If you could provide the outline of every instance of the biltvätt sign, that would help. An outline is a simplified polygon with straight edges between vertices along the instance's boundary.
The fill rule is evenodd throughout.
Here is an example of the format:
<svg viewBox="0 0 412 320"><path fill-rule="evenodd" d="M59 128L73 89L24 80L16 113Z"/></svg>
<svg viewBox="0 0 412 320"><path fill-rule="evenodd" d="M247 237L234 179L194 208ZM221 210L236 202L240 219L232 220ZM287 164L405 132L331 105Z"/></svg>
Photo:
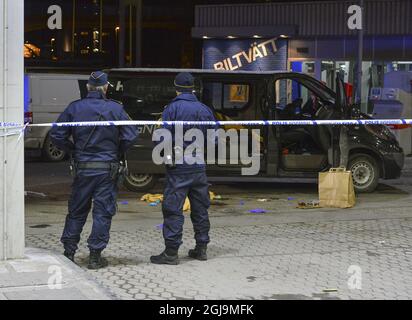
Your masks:
<svg viewBox="0 0 412 320"><path fill-rule="evenodd" d="M241 68L245 65L251 64L259 59L262 59L266 57L271 54L276 54L278 50L276 44L277 38L273 38L260 43L254 42L248 50L243 50L237 53L230 57L225 58L225 59L214 64L214 70L228 70L232 71Z"/></svg>

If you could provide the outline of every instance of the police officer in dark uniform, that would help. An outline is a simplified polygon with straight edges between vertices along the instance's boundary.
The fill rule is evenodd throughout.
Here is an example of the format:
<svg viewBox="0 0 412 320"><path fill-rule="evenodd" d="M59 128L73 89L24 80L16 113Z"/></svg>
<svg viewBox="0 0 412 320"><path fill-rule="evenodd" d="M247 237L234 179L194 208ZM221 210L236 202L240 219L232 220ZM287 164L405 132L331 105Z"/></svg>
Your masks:
<svg viewBox="0 0 412 320"><path fill-rule="evenodd" d="M93 269L103 268L108 265L107 260L101 257L101 253L108 244L112 219L116 212L117 207L118 179L123 167L120 164L122 156L134 143L138 137L137 126L82 126L66 127L54 127L51 132L52 143L72 155L71 167L74 178L65 226L61 240L65 250L64 255L73 261L80 240L80 236L93 203L93 226L88 242L90 253L88 268ZM105 97L108 87L108 75L102 72L93 72L87 84L88 94L86 98L71 103L59 118L58 122L113 121L130 120L122 105Z"/></svg>
<svg viewBox="0 0 412 320"><path fill-rule="evenodd" d="M182 243L182 237L184 221L183 208L186 197L190 199L191 209L191 218L194 228L196 244L195 249L189 251L189 257L200 260L207 260L206 250L210 240L209 235L210 225L208 211L210 204L206 166L204 160L190 165L184 158L179 165L176 153L184 154L184 148L191 144L185 142L182 150L178 150L179 146L174 147L175 164L167 166L167 171L162 208L164 219L163 233L166 249L160 255L151 257L151 262L155 264L166 264L175 265L179 264L178 251ZM165 109L162 116L163 121L216 121L213 113L208 107L200 102L194 94L194 79L192 75L184 72L177 75L175 82L177 96ZM173 143L177 140L174 126L163 126L171 131ZM208 126L197 126L196 128L202 130L206 139ZM183 130L183 135L193 126L184 125Z"/></svg>

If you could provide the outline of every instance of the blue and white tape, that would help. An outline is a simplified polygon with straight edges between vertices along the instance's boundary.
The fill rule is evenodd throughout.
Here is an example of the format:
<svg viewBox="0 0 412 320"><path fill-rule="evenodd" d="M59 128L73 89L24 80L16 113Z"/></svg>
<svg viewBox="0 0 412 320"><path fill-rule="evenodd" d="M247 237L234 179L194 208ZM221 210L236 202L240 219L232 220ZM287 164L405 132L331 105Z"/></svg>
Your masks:
<svg viewBox="0 0 412 320"><path fill-rule="evenodd" d="M358 120L263 120L241 121L114 121L70 122L54 123L26 124L24 125L16 123L4 122L0 122L0 129L19 129L23 130L27 127L60 127L97 126L127 126L131 125L138 126L160 126L183 125L197 126L201 125L212 126L276 126L310 126L333 125L353 125L357 126L362 125L412 125L412 119L360 119Z"/></svg>

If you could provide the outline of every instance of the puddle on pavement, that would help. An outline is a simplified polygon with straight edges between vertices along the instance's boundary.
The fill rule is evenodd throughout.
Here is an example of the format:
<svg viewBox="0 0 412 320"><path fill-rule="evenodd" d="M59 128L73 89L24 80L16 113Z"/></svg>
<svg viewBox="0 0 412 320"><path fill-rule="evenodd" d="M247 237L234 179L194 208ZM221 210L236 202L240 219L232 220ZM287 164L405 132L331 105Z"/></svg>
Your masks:
<svg viewBox="0 0 412 320"><path fill-rule="evenodd" d="M51 225L45 224L39 224L41 225L36 225L30 226L30 228L37 229L44 229L50 227L51 227Z"/></svg>
<svg viewBox="0 0 412 320"><path fill-rule="evenodd" d="M397 195L409 195L409 193L399 188L385 184L379 184L375 192L375 193Z"/></svg>
<svg viewBox="0 0 412 320"><path fill-rule="evenodd" d="M226 206L229 204L219 201L211 201L211 205L214 206Z"/></svg>

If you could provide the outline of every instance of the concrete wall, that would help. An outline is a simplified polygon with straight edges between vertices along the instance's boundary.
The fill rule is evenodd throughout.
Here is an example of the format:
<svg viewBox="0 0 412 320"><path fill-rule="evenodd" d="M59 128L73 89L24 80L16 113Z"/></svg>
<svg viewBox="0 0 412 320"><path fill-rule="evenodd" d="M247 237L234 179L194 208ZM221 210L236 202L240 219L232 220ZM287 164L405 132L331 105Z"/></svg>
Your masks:
<svg viewBox="0 0 412 320"><path fill-rule="evenodd" d="M18 135L6 137L0 137L0 260L19 258L24 256L24 139L18 140ZM24 92L23 88L24 78L24 60L23 56L24 34L24 0L0 0L0 122L15 122L22 123L24 115ZM0 135L3 136L4 130L0 129Z"/></svg>

